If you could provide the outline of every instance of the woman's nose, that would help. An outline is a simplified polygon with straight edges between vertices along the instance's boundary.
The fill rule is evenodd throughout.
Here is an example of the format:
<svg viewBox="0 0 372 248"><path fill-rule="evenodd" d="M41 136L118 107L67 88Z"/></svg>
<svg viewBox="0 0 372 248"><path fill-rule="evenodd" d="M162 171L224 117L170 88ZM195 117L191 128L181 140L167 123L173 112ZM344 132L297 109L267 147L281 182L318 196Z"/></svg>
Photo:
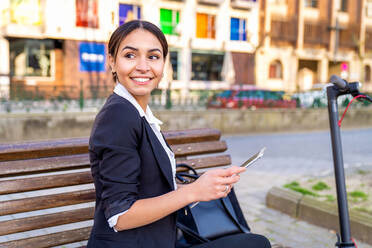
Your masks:
<svg viewBox="0 0 372 248"><path fill-rule="evenodd" d="M136 69L142 71L146 71L150 69L150 67L147 60L144 58L140 58L138 61L137 66L136 64Z"/></svg>

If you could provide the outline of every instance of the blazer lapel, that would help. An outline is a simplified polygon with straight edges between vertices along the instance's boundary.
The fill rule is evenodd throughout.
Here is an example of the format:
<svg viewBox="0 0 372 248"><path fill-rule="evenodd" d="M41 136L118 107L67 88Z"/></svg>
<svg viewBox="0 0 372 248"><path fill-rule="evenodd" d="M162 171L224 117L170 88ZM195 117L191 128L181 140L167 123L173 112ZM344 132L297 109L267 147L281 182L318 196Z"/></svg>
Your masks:
<svg viewBox="0 0 372 248"><path fill-rule="evenodd" d="M145 125L146 132L149 138L150 143L153 150L154 155L162 172L166 178L172 190L174 190L173 175L171 166L168 155L166 153L160 142L156 136L148 122L143 118Z"/></svg>
<svg viewBox="0 0 372 248"><path fill-rule="evenodd" d="M168 148L173 152L172 148L171 147L168 143L163 133L164 132L160 132Z"/></svg>

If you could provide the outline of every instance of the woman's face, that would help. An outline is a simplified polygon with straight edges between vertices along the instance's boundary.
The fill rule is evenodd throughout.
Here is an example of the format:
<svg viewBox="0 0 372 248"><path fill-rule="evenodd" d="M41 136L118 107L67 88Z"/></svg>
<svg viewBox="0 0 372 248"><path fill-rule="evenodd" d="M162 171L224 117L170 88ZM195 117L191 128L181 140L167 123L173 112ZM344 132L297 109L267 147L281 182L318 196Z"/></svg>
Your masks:
<svg viewBox="0 0 372 248"><path fill-rule="evenodd" d="M163 55L163 50L160 42L152 33L143 29L137 29L133 31L122 40L118 50L116 58L113 58L110 54L109 59L112 70L117 73L117 77L119 82L135 97L137 101L147 100L150 96L151 91L156 88L162 77L163 70L165 61Z"/></svg>

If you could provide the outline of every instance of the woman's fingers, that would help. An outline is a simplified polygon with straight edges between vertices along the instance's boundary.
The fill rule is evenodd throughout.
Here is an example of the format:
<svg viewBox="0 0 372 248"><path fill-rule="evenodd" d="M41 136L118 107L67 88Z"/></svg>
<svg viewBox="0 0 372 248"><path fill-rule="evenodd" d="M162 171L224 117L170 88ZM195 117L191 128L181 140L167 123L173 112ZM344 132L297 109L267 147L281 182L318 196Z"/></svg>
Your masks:
<svg viewBox="0 0 372 248"><path fill-rule="evenodd" d="M195 195L197 195L199 201L206 201L223 197L226 197L230 192L233 185L238 182L240 178L239 173L245 171L245 168L242 168L235 166L224 169L218 169L210 170L205 173L196 181L194 185L195 191Z"/></svg>
<svg viewBox="0 0 372 248"><path fill-rule="evenodd" d="M245 167L233 166L230 167L226 169L231 176L237 174L239 174L245 171L246 169Z"/></svg>

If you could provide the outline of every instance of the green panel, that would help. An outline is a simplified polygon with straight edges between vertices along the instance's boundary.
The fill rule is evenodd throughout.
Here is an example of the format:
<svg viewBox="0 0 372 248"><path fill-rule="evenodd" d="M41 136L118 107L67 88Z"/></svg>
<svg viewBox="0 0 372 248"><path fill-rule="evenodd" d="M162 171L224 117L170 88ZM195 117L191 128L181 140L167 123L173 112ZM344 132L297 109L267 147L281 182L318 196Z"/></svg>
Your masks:
<svg viewBox="0 0 372 248"><path fill-rule="evenodd" d="M166 34L172 34L172 10L166 9L160 9L160 20L161 30Z"/></svg>

